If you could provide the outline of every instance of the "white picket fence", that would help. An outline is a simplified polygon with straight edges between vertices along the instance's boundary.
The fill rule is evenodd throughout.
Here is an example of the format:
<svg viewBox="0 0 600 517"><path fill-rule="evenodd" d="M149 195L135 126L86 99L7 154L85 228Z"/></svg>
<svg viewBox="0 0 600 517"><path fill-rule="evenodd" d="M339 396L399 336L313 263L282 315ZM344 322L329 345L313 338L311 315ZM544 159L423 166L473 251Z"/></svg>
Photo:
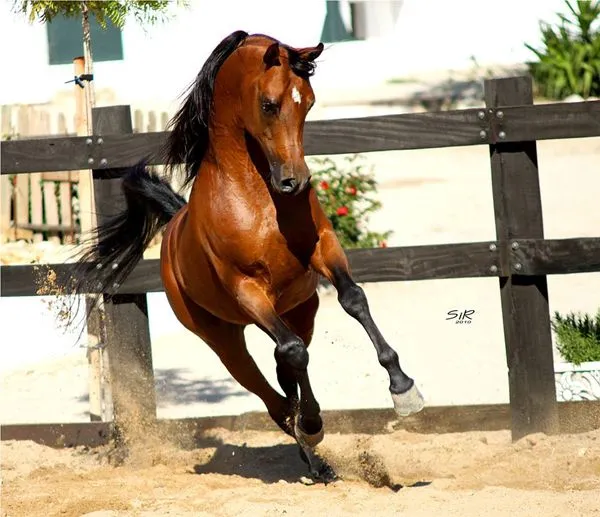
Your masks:
<svg viewBox="0 0 600 517"><path fill-rule="evenodd" d="M35 242L47 240L57 243L72 243L79 231L79 205L77 197L77 190L81 173L73 171L69 173L50 172L1 176L0 221L0 237L3 242L23 239ZM62 102L32 105L0 105L0 132L2 139L47 137L51 135L75 135L75 112L73 103ZM162 131L166 128L170 115L166 110L150 110L133 106L132 119L134 132L147 132Z"/></svg>

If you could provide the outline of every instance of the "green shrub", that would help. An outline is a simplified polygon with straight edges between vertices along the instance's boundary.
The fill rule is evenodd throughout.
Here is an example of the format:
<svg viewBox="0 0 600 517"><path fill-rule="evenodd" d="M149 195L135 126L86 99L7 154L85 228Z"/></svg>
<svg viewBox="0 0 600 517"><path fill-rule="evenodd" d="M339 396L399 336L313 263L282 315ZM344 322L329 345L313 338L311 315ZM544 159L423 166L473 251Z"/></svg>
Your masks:
<svg viewBox="0 0 600 517"><path fill-rule="evenodd" d="M568 362L578 365L583 362L600 361L600 308L594 319L587 314L583 315L570 313L563 317L559 312L555 312L552 322L552 328L556 332L557 342L557 347L562 357Z"/></svg>
<svg viewBox="0 0 600 517"><path fill-rule="evenodd" d="M381 208L381 203L372 197L377 188L373 175L364 171L361 155L346 156L341 166L330 158L313 158L310 166L312 174L312 183L325 212L331 221L342 246L347 249L352 248L364 248L383 247L387 246L386 239L391 235L391 231L380 233L369 231L367 225L369 214Z"/></svg>
<svg viewBox="0 0 600 517"><path fill-rule="evenodd" d="M536 86L536 94L551 99L560 100L575 93L585 98L592 96L600 96L600 29L598 25L600 21L600 0L577 0L574 6L572 1L566 0L565 2L569 14L557 14L561 22L554 26L542 21L540 27L542 38L542 49L536 49L528 44L524 45L537 56L538 61L527 63L528 67Z"/></svg>

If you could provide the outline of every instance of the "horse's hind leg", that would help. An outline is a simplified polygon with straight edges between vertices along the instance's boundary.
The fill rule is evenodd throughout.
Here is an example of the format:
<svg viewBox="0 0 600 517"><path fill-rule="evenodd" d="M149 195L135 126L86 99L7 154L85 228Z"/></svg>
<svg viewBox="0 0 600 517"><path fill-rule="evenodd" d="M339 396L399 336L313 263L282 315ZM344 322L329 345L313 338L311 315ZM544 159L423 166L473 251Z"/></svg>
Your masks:
<svg viewBox="0 0 600 517"><path fill-rule="evenodd" d="M244 334L244 327L226 322L217 318L207 311L193 303L179 288L170 272L163 270L163 279L168 299L178 319L186 328L200 337L215 352L234 379L247 390L258 396L264 403L270 416L284 432L294 437L293 412L287 399L277 392L265 378L247 349Z"/></svg>
<svg viewBox="0 0 600 517"><path fill-rule="evenodd" d="M290 436L295 437L293 423L293 409L288 400L275 391L263 375L247 349L245 338L242 326L238 326L223 322L218 329L213 327L207 331L204 324L201 331L196 333L212 348L234 379L247 390L258 396L264 403L270 416L279 427Z"/></svg>

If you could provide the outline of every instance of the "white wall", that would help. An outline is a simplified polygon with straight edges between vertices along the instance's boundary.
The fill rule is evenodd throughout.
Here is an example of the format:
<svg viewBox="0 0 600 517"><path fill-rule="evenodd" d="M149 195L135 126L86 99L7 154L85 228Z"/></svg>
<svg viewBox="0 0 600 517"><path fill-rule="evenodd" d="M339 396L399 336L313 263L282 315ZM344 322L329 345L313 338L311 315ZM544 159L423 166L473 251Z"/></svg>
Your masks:
<svg viewBox="0 0 600 517"><path fill-rule="evenodd" d="M229 33L238 29L267 33L298 46L318 43L326 8L321 0L302 0L304 7L284 16L281 0L231 1L190 0L191 9L177 13L175 18L167 24L149 29L147 33L134 22L128 23L123 32L124 61L95 63L95 83L97 88L112 88L119 92L119 97L126 102L135 99L172 99L178 96L196 74L216 44ZM62 84L73 77L72 65L48 66L47 61L47 44L45 28L40 24L31 25L10 12L11 2L0 2L0 46L2 50L2 66L5 72L0 87L0 104L44 102L53 97L55 92L61 89L71 91L72 85Z"/></svg>
<svg viewBox="0 0 600 517"><path fill-rule="evenodd" d="M471 55L482 63L515 63L527 59L530 55L523 45L524 41L538 41L538 19L553 19L555 11L562 9L563 0L504 0L500 3L490 0L399 0L387 10L382 6L390 0L368 0L371 17L367 24L371 32L379 17L382 27L390 27L389 17L399 13L387 35L364 42L349 42L330 45L320 59L319 70L313 82L316 88L348 88L380 83L391 76L412 76L430 70L469 67ZM97 89L110 88L116 91L120 102L130 103L136 101L173 102L195 75L217 42L235 29L266 33L297 46L316 44L319 39L325 14L324 0L190 0L191 9L177 12L175 19L165 25L152 28L146 33L132 21L123 32L124 58L123 62L103 62L96 65L95 80ZM0 2L0 42L3 76L0 85L0 104L46 102L59 91L71 91L72 85L63 84L73 76L71 65L48 66L45 27L38 23L31 25L10 11L12 1Z"/></svg>

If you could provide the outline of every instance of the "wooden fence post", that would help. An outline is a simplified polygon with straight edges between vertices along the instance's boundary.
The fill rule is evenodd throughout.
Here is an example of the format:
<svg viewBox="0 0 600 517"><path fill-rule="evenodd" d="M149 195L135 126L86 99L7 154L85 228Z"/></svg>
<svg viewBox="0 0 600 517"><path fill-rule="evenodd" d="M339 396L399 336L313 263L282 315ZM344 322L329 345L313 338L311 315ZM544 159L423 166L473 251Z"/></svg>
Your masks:
<svg viewBox="0 0 600 517"><path fill-rule="evenodd" d="M502 139L506 137L503 127L505 117L500 107L533 104L532 82L530 77L512 77L485 81L485 100L494 144L489 145L490 151L493 195L497 240L506 242L511 276L500 277L500 290L508 369L513 441L533 432L557 433L559 428L558 411L556 397L547 282L546 275L532 276L518 275L523 266L514 259L514 252L518 247L520 238L534 238L543 239L543 222L536 147L536 140L503 144Z"/></svg>
<svg viewBox="0 0 600 517"><path fill-rule="evenodd" d="M145 294L116 295L110 300L104 300L105 326L114 416L115 436L118 442L123 438L123 433L130 436L142 431L156 420L156 405L148 315L147 298ZM131 111L129 106L113 106L92 109L94 143L101 161L93 166L102 168L93 169L94 193L98 224L101 224L121 210L125 202L121 189L121 176L124 169L110 168L111 156L102 156L102 135L132 133Z"/></svg>

